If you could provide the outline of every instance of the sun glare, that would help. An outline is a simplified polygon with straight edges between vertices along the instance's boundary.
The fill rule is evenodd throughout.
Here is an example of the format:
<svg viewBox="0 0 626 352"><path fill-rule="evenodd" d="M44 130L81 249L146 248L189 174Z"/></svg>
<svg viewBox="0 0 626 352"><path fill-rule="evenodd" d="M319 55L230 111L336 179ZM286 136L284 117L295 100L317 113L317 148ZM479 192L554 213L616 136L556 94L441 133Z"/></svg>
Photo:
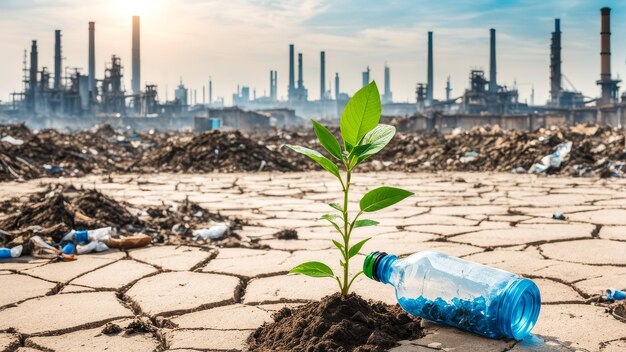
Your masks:
<svg viewBox="0 0 626 352"><path fill-rule="evenodd" d="M126 16L132 16L136 15L143 16L148 15L153 12L158 8L160 1L148 0L116 0L115 3L116 12L118 12Z"/></svg>

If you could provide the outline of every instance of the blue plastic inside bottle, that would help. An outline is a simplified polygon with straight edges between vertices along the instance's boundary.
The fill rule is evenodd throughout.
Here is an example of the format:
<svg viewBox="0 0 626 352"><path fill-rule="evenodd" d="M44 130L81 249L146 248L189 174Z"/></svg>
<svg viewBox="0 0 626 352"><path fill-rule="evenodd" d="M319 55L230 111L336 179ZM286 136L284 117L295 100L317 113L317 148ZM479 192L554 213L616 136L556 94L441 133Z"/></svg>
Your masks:
<svg viewBox="0 0 626 352"><path fill-rule="evenodd" d="M75 231L75 239L77 243L82 244L87 243L88 241L88 231L85 230Z"/></svg>
<svg viewBox="0 0 626 352"><path fill-rule="evenodd" d="M0 259L12 258L11 257L11 252L10 248L0 248Z"/></svg>
<svg viewBox="0 0 626 352"><path fill-rule="evenodd" d="M400 261L395 255L379 256L374 266L373 279L393 285L396 289L397 299L402 308L414 316L419 316L432 321L456 327L491 338L510 338L521 340L530 333L538 318L541 302L539 289L533 281L504 271L435 252L421 252Z"/></svg>

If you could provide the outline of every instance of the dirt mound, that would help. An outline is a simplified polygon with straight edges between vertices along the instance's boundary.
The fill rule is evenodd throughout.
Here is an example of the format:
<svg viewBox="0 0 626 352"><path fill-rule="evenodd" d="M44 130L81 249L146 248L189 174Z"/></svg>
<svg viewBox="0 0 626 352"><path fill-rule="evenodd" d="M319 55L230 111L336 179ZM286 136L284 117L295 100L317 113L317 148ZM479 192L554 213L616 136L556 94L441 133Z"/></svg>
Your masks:
<svg viewBox="0 0 626 352"><path fill-rule="evenodd" d="M165 145L159 147L146 155L136 166L141 170L153 170L181 172L210 172L214 171L225 172L256 171L262 170L267 171L294 171L299 170L298 166L291 163L279 153L274 152L259 142L255 142L238 131L230 132L224 132L215 130L203 133L191 138L171 138L167 140Z"/></svg>
<svg viewBox="0 0 626 352"><path fill-rule="evenodd" d="M28 238L34 233L44 237L53 242L59 242L63 236L73 229L90 229L109 226L123 227L129 225L142 226L142 221L137 217L132 215L127 209L125 205L95 190L78 190L72 186L52 185L48 190L31 195L28 201L21 205L16 212L0 221L0 229L14 233L13 245L26 243Z"/></svg>
<svg viewBox="0 0 626 352"><path fill-rule="evenodd" d="M254 332L248 339L250 351L384 351L396 345L398 340L413 339L423 336L419 320L411 317L398 306L389 306L379 302L366 301L355 294L351 294L344 298L337 294L325 297L319 302L312 302L294 309L284 308L274 314L274 322L265 324Z"/></svg>

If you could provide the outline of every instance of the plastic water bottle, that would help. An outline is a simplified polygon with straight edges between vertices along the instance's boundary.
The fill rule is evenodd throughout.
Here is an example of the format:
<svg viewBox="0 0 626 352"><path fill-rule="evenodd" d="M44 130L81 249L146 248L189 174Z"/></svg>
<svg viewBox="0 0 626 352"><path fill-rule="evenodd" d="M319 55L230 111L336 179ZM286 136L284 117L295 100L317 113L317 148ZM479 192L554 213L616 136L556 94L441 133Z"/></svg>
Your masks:
<svg viewBox="0 0 626 352"><path fill-rule="evenodd" d="M62 242L70 241L74 242L74 241L80 244L85 244L90 242L95 241L103 242L108 240L117 234L117 229L114 227L105 227L92 230L73 230L63 237Z"/></svg>
<svg viewBox="0 0 626 352"><path fill-rule="evenodd" d="M195 240L219 239L223 237L228 230L228 226L223 222L215 225L207 229L203 229L194 231L194 236Z"/></svg>
<svg viewBox="0 0 626 352"><path fill-rule="evenodd" d="M521 340L532 330L538 318L541 302L539 289L533 281L502 270L471 262L438 252L430 251L422 251L403 259L383 252L372 252L366 257L363 267L364 274L371 279L394 286L399 304L408 313L439 323L453 326L491 338L510 338Z"/></svg>
<svg viewBox="0 0 626 352"><path fill-rule="evenodd" d="M0 259L16 258L21 256L22 251L23 249L23 245L19 245L12 248L0 248Z"/></svg>

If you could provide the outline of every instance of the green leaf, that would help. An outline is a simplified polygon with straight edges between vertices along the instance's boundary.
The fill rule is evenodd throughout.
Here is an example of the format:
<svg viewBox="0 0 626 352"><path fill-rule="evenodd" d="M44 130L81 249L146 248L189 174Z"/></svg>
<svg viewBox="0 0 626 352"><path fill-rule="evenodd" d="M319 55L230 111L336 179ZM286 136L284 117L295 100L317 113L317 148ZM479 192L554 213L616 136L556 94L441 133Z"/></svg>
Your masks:
<svg viewBox="0 0 626 352"><path fill-rule="evenodd" d="M350 155L351 156L359 156L363 154L367 149L371 147L371 144L367 143L369 144L363 144L356 147L351 150Z"/></svg>
<svg viewBox="0 0 626 352"><path fill-rule="evenodd" d="M344 250L344 246L342 244L335 240L332 240L333 244L339 249L342 251Z"/></svg>
<svg viewBox="0 0 626 352"><path fill-rule="evenodd" d="M309 276L314 277L332 277L334 276L333 272L331 268L325 264L320 262L307 262L302 264L301 264L291 270L288 274L300 274Z"/></svg>
<svg viewBox="0 0 626 352"><path fill-rule="evenodd" d="M320 124L315 120L311 119L315 132L319 140L321 145L334 157L339 160L343 159L340 145L336 138L332 134L327 128Z"/></svg>
<svg viewBox="0 0 626 352"><path fill-rule="evenodd" d="M357 220L354 225L354 228L369 226L374 226L379 224L379 222L373 220L363 219L361 220Z"/></svg>
<svg viewBox="0 0 626 352"><path fill-rule="evenodd" d="M365 239L357 243L349 249L349 258L351 258L355 256L359 252L362 247L370 238Z"/></svg>
<svg viewBox="0 0 626 352"><path fill-rule="evenodd" d="M373 81L359 90L348 102L342 113L340 124L341 135L347 150L348 145L354 146L358 145L361 140L366 134L377 126L381 115L382 109L379 92L375 82Z"/></svg>
<svg viewBox="0 0 626 352"><path fill-rule="evenodd" d="M332 221L336 218L339 218L339 216L337 215L326 214L321 217L321 218L330 222L333 226L339 233L343 235L343 233L340 228L338 224L334 221Z"/></svg>
<svg viewBox="0 0 626 352"><path fill-rule="evenodd" d="M358 163L359 163L382 150L390 141L394 136L396 131L395 127L389 125L379 124L371 131L366 134L363 139L361 143L363 145L368 145L370 146L357 156L359 157Z"/></svg>
<svg viewBox="0 0 626 352"><path fill-rule="evenodd" d="M284 145L288 148L294 151L307 156L315 161L332 174L339 178L339 170L336 164L331 161L318 152L314 150L305 147L292 145Z"/></svg>
<svg viewBox="0 0 626 352"><path fill-rule="evenodd" d="M335 203L330 203L329 206L343 213L343 209L342 208L339 204Z"/></svg>
<svg viewBox="0 0 626 352"><path fill-rule="evenodd" d="M364 212L372 212L380 210L397 203L413 194L413 193L402 189L383 186L370 191L364 195L360 202L360 209Z"/></svg>

